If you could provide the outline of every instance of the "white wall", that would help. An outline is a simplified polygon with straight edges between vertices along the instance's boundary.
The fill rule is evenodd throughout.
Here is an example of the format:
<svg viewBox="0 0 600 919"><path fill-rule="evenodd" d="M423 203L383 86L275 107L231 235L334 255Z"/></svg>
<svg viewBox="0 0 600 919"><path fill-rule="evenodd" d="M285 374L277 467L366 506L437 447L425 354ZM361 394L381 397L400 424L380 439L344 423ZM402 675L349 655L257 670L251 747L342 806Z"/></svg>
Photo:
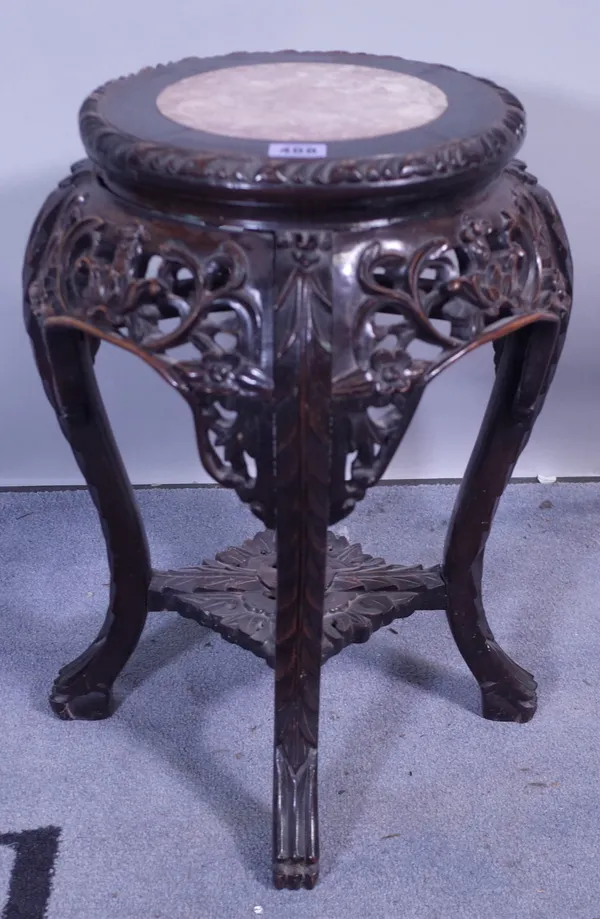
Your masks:
<svg viewBox="0 0 600 919"><path fill-rule="evenodd" d="M595 356L600 338L599 305L596 290L596 243L600 213L600 84L597 43L600 9L596 0L506 0L493 5L471 0L401 3L391 0L353 5L344 0L303 0L297 3L263 0L164 0L104 0L100 3L65 0L0 0L0 116L0 330L0 486L78 483L79 474L42 394L21 322L20 267L27 233L42 200L81 152L75 115L84 96L100 82L151 63L238 50L274 50L282 48L363 50L450 64L504 83L522 99L529 112L529 134L524 153L530 166L551 189L563 213L572 242L576 269L575 313L565 353L546 408L516 473L523 475L587 476L600 474L600 363ZM180 399L137 360L104 346L98 363L101 385L133 482L142 483L207 481L196 456L188 410ZM484 407L491 380L491 356L485 348L433 384L388 475L393 478L457 477L462 474Z"/></svg>

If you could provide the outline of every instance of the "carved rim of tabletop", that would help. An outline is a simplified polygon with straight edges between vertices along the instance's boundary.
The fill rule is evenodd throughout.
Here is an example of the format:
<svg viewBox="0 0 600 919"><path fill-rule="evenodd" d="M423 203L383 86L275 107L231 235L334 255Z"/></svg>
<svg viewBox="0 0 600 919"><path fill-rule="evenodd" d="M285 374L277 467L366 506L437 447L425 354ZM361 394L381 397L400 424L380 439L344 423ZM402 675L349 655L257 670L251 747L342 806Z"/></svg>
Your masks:
<svg viewBox="0 0 600 919"><path fill-rule="evenodd" d="M199 566L173 571L154 572L149 594L151 611L172 610L220 633L226 640L250 650L273 667L275 659L276 581L277 576L274 532L266 529L238 547L231 547L217 554L214 560L205 561ZM439 566L429 568L393 565L363 552L362 547L330 532L328 536L328 548L322 646L322 663L350 644L366 642L375 631L398 618L406 618L419 609L446 610L446 590Z"/></svg>
<svg viewBox="0 0 600 919"><path fill-rule="evenodd" d="M511 92L491 81L444 65L438 65L439 72L467 77L489 88L499 97L498 113L484 129L469 136L425 144L423 149L412 152L333 156L311 159L291 157L277 158L254 152L192 149L146 138L142 139L113 124L107 110L109 97L116 92L140 85L140 80L148 78L150 87L170 74L177 78L176 67L205 69L213 61L219 67L251 63L253 55L234 54L203 60L193 58L156 65L103 84L87 97L79 112L80 133L88 155L101 170L124 186L161 186L173 192L202 187L205 192L252 191L252 198L263 198L274 192L316 193L315 201L331 202L332 196L341 193L344 199L382 193L425 194L424 186L433 193L440 184L449 194L457 185L485 180L500 172L521 146L525 136L526 117L522 104ZM286 51L273 54L270 59L283 61L304 60L307 54L314 61L360 63L385 66L386 56L339 52L300 52Z"/></svg>

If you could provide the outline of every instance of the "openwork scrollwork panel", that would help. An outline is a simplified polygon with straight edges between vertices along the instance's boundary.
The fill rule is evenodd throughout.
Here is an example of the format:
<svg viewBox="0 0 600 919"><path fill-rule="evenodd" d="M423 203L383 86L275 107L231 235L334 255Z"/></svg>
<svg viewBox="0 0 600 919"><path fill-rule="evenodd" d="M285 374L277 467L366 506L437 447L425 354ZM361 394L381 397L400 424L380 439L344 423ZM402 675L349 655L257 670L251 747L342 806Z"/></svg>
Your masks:
<svg viewBox="0 0 600 919"><path fill-rule="evenodd" d="M284 346L285 322L273 340L274 313L286 311L289 336L299 335L303 320L298 311L311 308L314 339L333 351L332 420L334 432L331 521L344 517L386 470L411 419L426 383L469 351L535 321L562 322L571 303L571 271L565 234L553 200L516 161L485 195L472 197L459 213L448 212L393 222L384 229L340 230L334 233L234 233L146 219L114 204L85 164L79 165L39 219L30 244L29 300L34 314L48 327L70 325L124 347L143 358L186 398L194 411L200 454L207 471L221 484L234 488L262 520L273 523L273 363ZM314 305L328 302L333 316L332 341L325 341ZM289 276L275 280L272 267L275 251L291 252ZM295 296L299 272L314 296ZM328 274L332 279L332 295L325 295L323 285Z"/></svg>
<svg viewBox="0 0 600 919"><path fill-rule="evenodd" d="M143 359L186 398L194 413L199 448L204 466L219 483L236 489L262 519L267 515L261 493L267 461L259 467L262 407L271 399L272 381L263 347L264 296L251 278L256 275L244 239L215 231L179 232L176 226L144 219L115 207L85 163L80 164L41 216L29 242L30 281L27 288L30 308L46 328L73 327L127 349ZM271 237L253 234L250 250L263 246L269 256Z"/></svg>
<svg viewBox="0 0 600 919"><path fill-rule="evenodd" d="M536 320L563 324L570 308L572 288L570 259L562 222L552 200L520 162L515 162L485 196L469 201L460 213L405 220L378 232L368 231L338 236L336 308L339 312L335 347L333 397L338 406L335 517L344 516L385 471L411 419L425 384L465 354L484 343L494 342Z"/></svg>

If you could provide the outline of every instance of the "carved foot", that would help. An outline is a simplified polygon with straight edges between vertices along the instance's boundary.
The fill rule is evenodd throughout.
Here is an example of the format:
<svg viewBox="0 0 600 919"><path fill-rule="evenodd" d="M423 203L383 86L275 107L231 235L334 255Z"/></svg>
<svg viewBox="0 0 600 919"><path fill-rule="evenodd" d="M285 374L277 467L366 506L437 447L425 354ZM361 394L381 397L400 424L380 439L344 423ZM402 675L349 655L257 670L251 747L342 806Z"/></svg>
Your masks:
<svg viewBox="0 0 600 919"><path fill-rule="evenodd" d="M317 776L317 749L309 748L301 763L294 769L281 746L277 746L275 756L275 787L274 838L275 844L273 874L274 884L279 889L313 888L317 881L319 872L318 841Z"/></svg>
<svg viewBox="0 0 600 919"><path fill-rule="evenodd" d="M530 722L537 710L537 685L532 675L513 662L495 642L489 646L493 659L493 665L491 669L495 677L480 683L482 698L482 712L484 717L490 720L520 723Z"/></svg>
<svg viewBox="0 0 600 919"><path fill-rule="evenodd" d="M96 642L79 658L62 668L52 687L49 699L52 710L63 720L99 720L109 717L112 713L112 700L111 685L94 673L94 661L98 652L105 642L101 640Z"/></svg>
<svg viewBox="0 0 600 919"><path fill-rule="evenodd" d="M63 687L58 680L53 687L49 699L51 707L55 714L63 720L101 720L109 717L113 712L112 695L109 689L99 688L85 692L81 692L74 687Z"/></svg>
<svg viewBox="0 0 600 919"><path fill-rule="evenodd" d="M296 890L304 888L308 889L312 889L317 882L319 869L318 862L312 864L306 861L302 862L295 862L291 859L283 861L278 861L274 864L273 873L274 884L277 889L285 889Z"/></svg>

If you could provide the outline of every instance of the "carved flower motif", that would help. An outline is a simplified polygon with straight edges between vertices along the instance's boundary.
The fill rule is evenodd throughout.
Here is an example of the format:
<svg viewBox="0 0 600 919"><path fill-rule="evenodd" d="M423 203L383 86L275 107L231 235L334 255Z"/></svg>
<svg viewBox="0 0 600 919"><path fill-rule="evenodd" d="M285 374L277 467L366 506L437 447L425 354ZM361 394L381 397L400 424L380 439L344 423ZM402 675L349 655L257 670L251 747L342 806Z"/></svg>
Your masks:
<svg viewBox="0 0 600 919"><path fill-rule="evenodd" d="M461 275L448 281L445 286L445 292L452 298L443 308L443 314L452 320L453 316L452 300L465 301L489 318L497 317L506 311L511 314L524 310L524 298L526 294L528 256L520 242L510 237L510 228L505 227L500 235L495 234L491 225L487 220L469 220L461 234L464 245L463 256L469 261ZM481 330L484 323L479 322L472 311L468 317L463 309L456 333L462 339L470 330L474 335Z"/></svg>
<svg viewBox="0 0 600 919"><path fill-rule="evenodd" d="M483 265L487 263L491 257L491 251L489 237L492 231L492 225L488 219L481 217L477 217L465 216L459 234L460 241L467 249L469 254L474 260Z"/></svg>
<svg viewBox="0 0 600 919"><path fill-rule="evenodd" d="M521 300L521 286L519 282L520 252L512 251L495 257L491 260L479 279L479 290L487 302L488 309L495 307L499 309L504 302L509 301L514 305L516 300Z"/></svg>
<svg viewBox="0 0 600 919"><path fill-rule="evenodd" d="M414 359L408 352L399 349L394 351L390 350L375 351L370 362L377 393L386 396L403 393L409 390L414 379L419 378L427 369L430 363L423 360Z"/></svg>
<svg viewBox="0 0 600 919"><path fill-rule="evenodd" d="M240 358L236 355L232 355L215 356L208 354L203 357L201 363L201 367L204 378L209 386L212 383L221 385L233 378L240 363Z"/></svg>
<svg viewBox="0 0 600 919"><path fill-rule="evenodd" d="M542 308L561 313L569 310L571 303L571 297L568 290L564 276L557 268L548 271L546 282L546 288L540 296Z"/></svg>

